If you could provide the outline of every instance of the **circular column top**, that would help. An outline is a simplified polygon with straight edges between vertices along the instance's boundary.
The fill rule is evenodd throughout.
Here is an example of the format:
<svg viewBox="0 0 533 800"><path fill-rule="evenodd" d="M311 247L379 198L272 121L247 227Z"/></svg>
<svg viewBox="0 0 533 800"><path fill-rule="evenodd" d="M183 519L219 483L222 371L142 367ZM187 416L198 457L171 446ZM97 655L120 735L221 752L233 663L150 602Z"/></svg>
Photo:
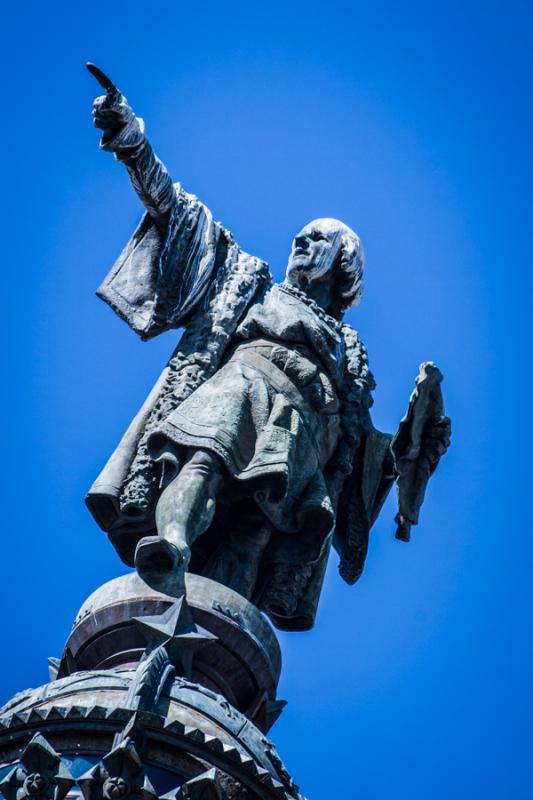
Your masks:
<svg viewBox="0 0 533 800"><path fill-rule="evenodd" d="M268 730L280 711L280 704L275 701L281 666L281 653L277 639L268 621L251 603L234 591L214 581L188 572L185 577L186 600L195 623L217 637L194 654L191 680L224 696L232 705L251 719L263 730ZM62 675L81 670L134 668L144 653L146 641L134 619L162 614L176 601L176 597L156 590L144 582L135 571L103 584L82 604L66 644Z"/></svg>

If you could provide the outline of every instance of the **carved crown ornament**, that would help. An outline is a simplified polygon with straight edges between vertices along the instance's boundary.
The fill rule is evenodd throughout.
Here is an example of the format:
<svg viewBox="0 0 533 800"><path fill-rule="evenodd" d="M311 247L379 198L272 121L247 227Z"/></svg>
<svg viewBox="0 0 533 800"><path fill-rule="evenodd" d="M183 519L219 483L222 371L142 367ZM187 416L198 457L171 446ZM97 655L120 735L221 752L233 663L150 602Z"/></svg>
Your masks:
<svg viewBox="0 0 533 800"><path fill-rule="evenodd" d="M7 800L64 800L77 786L84 800L158 800L158 796L146 774L140 757L132 740L128 737L110 752L103 759L78 778L74 778L67 761L58 754L41 733L36 733L23 752L19 763L0 782L0 797ZM160 800L225 800L226 796L220 784L218 769L211 769L189 780L166 795L161 796Z"/></svg>

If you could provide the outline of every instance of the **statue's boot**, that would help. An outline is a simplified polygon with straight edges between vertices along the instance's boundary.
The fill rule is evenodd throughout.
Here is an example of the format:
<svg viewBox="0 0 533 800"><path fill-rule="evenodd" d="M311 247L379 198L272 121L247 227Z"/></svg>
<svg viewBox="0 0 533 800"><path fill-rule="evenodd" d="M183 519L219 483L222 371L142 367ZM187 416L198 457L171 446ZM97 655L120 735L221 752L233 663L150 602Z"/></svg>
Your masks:
<svg viewBox="0 0 533 800"><path fill-rule="evenodd" d="M188 563L188 553L183 552L175 545L166 539L156 536L146 536L141 539L137 546L135 554L135 566L138 572L141 577L155 577L164 573L183 571Z"/></svg>

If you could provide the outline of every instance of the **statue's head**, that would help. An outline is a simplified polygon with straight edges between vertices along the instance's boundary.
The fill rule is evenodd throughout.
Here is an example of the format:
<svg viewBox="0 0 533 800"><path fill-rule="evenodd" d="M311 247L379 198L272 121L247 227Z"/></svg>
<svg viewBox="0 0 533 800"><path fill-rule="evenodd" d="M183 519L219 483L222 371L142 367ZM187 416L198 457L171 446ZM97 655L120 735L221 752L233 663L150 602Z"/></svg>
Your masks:
<svg viewBox="0 0 533 800"><path fill-rule="evenodd" d="M287 282L304 290L326 308L330 313L339 319L351 307L359 302L362 296L364 255L360 240L356 233L346 225L338 220L330 218L321 218L308 223L294 238L286 273Z"/></svg>

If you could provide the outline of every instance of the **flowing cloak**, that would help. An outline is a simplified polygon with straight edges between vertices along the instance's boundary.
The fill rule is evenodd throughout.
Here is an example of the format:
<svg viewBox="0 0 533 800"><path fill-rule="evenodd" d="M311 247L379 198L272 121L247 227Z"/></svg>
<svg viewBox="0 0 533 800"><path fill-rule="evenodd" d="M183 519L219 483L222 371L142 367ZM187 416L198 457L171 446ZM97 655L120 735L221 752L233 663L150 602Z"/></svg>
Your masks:
<svg viewBox="0 0 533 800"><path fill-rule="evenodd" d="M141 537L155 531L154 511L159 494L158 468L150 454L148 444L150 435L190 394L219 369L232 342L236 330L246 311L273 285L267 263L244 252L198 199L174 184L175 196L168 223L163 227L147 212L97 292L143 340L149 339L170 328L186 328L170 360L114 452L87 495L87 505L125 563L132 566L136 544ZM296 611L285 617L270 616L275 624L283 629L302 630L312 627L332 541L341 556L340 573L347 582L354 583L363 570L369 530L391 485L389 436L374 430L368 414L374 385L363 345L350 325L342 325L346 354L345 386L341 395L343 436L324 472L329 493L337 513L335 529L324 540L320 552L315 556ZM283 558L283 537L278 537L277 556Z"/></svg>

